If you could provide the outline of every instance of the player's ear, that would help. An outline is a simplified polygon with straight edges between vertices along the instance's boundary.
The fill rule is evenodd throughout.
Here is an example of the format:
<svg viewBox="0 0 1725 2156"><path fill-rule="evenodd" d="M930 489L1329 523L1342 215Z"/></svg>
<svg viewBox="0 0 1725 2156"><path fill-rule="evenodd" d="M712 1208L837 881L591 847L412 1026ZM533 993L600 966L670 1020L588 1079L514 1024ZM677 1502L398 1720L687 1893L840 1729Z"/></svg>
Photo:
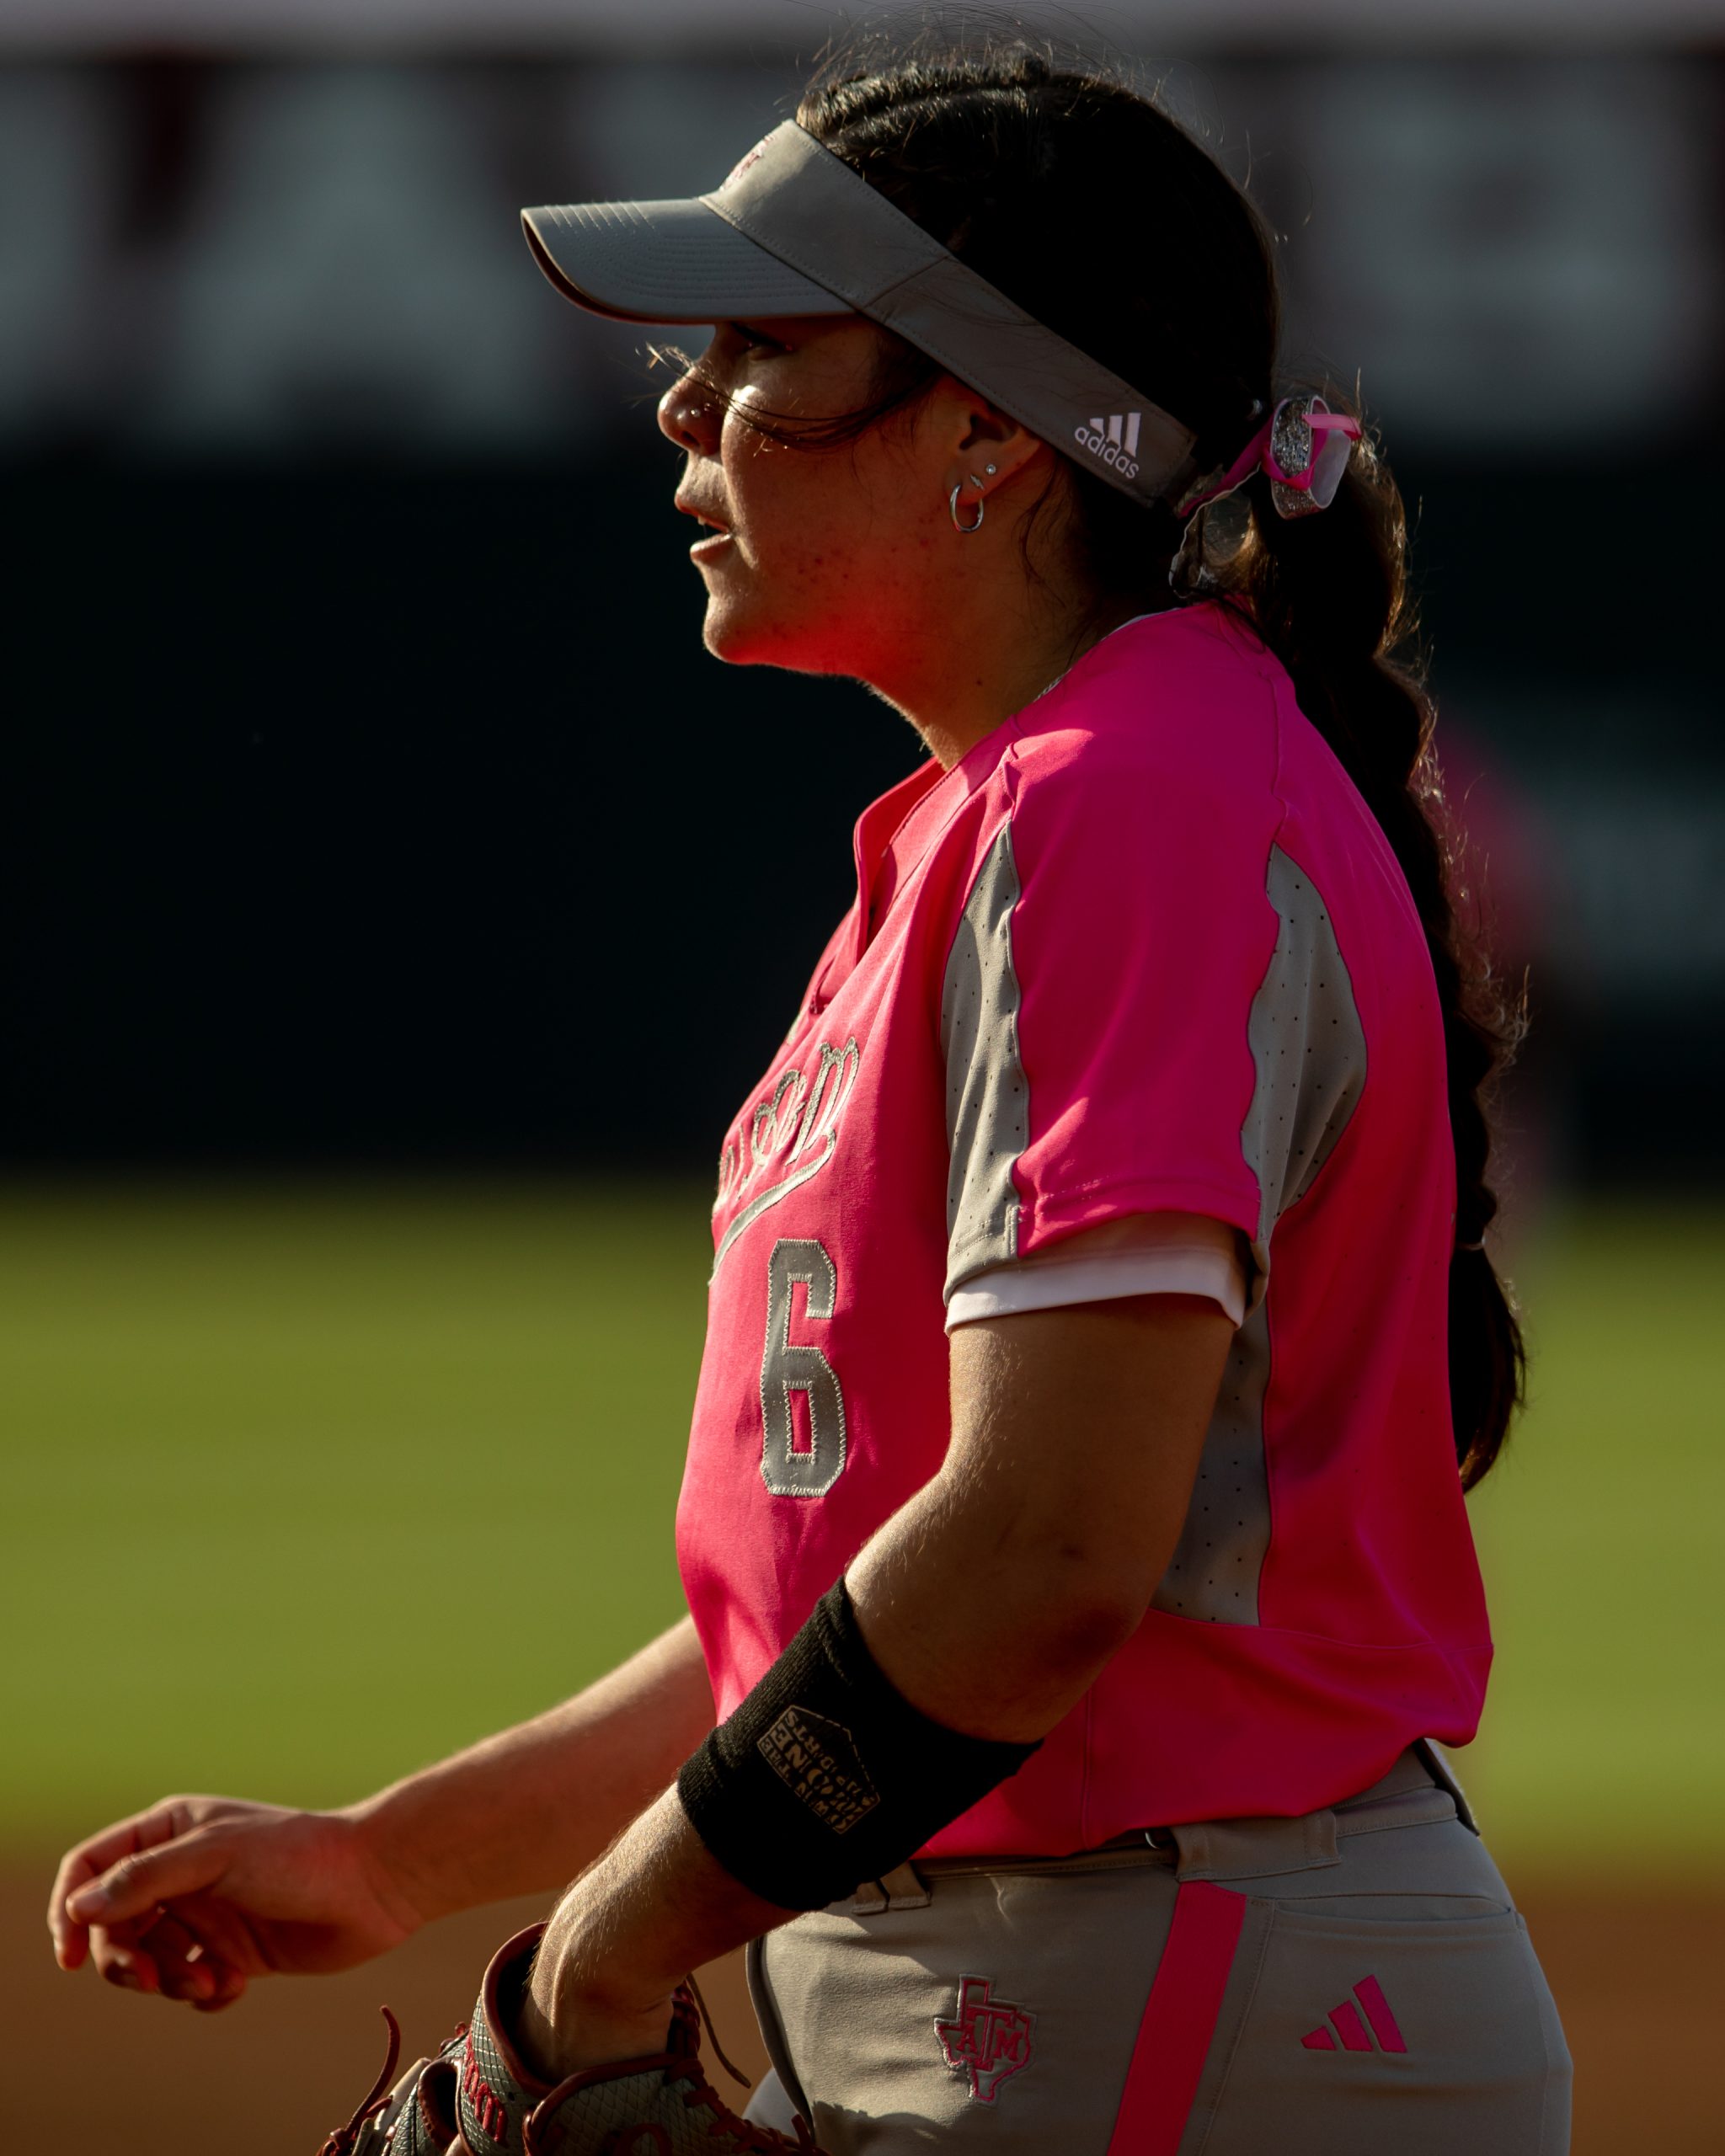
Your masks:
<svg viewBox="0 0 1725 2156"><path fill-rule="evenodd" d="M1054 453L1044 441L972 388L949 376L943 378L936 393L937 436L946 454L950 476L948 484L962 484L967 496L990 494L1039 458L1051 458Z"/></svg>

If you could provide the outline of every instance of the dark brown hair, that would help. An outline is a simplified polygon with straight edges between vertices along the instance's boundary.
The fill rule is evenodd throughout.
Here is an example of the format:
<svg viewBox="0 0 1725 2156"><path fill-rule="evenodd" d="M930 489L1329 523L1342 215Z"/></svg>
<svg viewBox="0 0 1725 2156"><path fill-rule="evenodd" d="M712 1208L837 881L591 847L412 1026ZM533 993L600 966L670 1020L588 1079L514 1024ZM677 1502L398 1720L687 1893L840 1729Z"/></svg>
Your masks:
<svg viewBox="0 0 1725 2156"><path fill-rule="evenodd" d="M1180 419L1194 434L1200 470L1227 464L1243 449L1276 395L1322 388L1333 408L1358 409L1333 384L1285 381L1277 372L1280 307L1273 239L1247 197L1204 147L1129 78L1011 35L895 39L890 32L838 52L813 80L795 115L799 123L979 274ZM1039 509L1064 504L1094 620L1127 599L1151 610L1185 597L1218 597L1243 612L1290 672L1300 704L1343 762L1395 851L1425 931L1443 1013L1457 1180L1455 1245L1450 1271L1449 1358L1455 1444L1465 1487L1491 1466L1525 1389L1519 1325L1482 1241L1498 1207L1487 1177L1490 1141L1485 1097L1519 1037L1520 1017L1455 912L1461 842L1445 814L1407 585L1406 516L1396 483L1369 430L1329 510L1289 520L1274 513L1262 478L1188 536L1170 509L1151 510L1062 457ZM939 375L936 362L888 337L878 396L867 409L820 425L762 414L763 428L812 447L834 446L914 401Z"/></svg>

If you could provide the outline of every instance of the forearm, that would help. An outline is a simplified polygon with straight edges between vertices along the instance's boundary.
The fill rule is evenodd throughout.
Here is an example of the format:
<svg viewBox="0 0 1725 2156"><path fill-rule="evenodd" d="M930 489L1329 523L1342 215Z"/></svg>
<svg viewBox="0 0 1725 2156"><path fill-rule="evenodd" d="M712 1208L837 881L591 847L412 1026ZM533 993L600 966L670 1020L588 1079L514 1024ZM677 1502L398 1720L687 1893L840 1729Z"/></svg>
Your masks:
<svg viewBox="0 0 1725 2156"><path fill-rule="evenodd" d="M1134 1584L1088 1568L1079 1549L1063 1550L1046 1524L1012 1518L992 1521L965 1510L937 1481L919 1493L868 1545L846 1572L846 1586L875 1662L898 1691L931 1720L973 1736L1031 1743L1042 1738L1080 1699L1140 1618L1151 1587L1137 1599ZM977 1611L987 1611L987 1652L975 1653Z"/></svg>
<svg viewBox="0 0 1725 2156"><path fill-rule="evenodd" d="M695 1833L673 1788L667 1789L565 1895L551 1919L537 1959L518 2035L525 2056L548 2079L558 2079L606 2060L656 2050L662 2040L671 1991L686 1973L789 1919L796 1913L759 1900L714 1860Z"/></svg>
<svg viewBox="0 0 1725 2156"><path fill-rule="evenodd" d="M564 1703L396 1784L348 1812L423 1920L522 1894L557 1889L585 1869L664 1787L713 1722L713 1701L694 1625L686 1619L606 1676Z"/></svg>

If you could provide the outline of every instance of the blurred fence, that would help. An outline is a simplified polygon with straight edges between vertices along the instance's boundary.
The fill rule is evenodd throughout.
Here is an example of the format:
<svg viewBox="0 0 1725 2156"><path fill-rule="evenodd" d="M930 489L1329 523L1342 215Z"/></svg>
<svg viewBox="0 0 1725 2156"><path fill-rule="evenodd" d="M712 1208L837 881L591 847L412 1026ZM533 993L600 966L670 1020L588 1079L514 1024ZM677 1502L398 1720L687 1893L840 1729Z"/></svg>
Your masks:
<svg viewBox="0 0 1725 2156"><path fill-rule="evenodd" d="M532 272L515 228L522 202L699 191L793 103L800 70L750 16L700 57L581 56L264 61L202 51L56 61L29 17L36 55L0 67L0 466L18 562L9 584L13 724L3 991L19 1045L0 1077L0 1148L14 1159L700 1155L772 1040L845 894L847 818L915 745L860 692L717 668L698 651L698 598L667 508L676 461L654 435L643 333L576 315ZM1533 963L1542 1123L1589 1173L1725 1168L1707 1102L1725 1075L1725 749L1704 592L1691 594L1725 456L1714 392L1725 341L1719 151L1725 67L1696 53L1523 49L1465 54L1231 50L1162 69L1167 94L1246 176L1285 238L1292 356L1360 380L1419 518L1417 556L1453 766L1491 857L1508 958Z"/></svg>

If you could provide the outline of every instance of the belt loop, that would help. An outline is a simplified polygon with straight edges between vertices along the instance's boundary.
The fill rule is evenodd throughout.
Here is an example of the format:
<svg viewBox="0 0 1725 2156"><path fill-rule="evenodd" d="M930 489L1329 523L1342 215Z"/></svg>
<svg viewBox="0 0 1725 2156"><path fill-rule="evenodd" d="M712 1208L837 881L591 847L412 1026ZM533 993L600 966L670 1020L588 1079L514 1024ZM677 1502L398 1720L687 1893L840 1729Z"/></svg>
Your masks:
<svg viewBox="0 0 1725 2156"><path fill-rule="evenodd" d="M1183 1883L1195 1878L1208 1879L1213 1876L1212 1851L1210 1826L1203 1822L1178 1824L1171 1829L1177 1853L1176 1877Z"/></svg>
<svg viewBox="0 0 1725 2156"><path fill-rule="evenodd" d="M873 1915L905 1909L929 1907L931 1892L912 1865L907 1862L891 1870L880 1879L860 1883L847 1912L854 1915Z"/></svg>
<svg viewBox="0 0 1725 2156"><path fill-rule="evenodd" d="M1457 1816L1463 1826L1477 1836L1481 1831L1463 1789L1444 1750L1433 1740L1423 1738L1416 1740L1412 1748L1430 1773L1434 1782L1451 1796L1455 1802Z"/></svg>
<svg viewBox="0 0 1725 2156"><path fill-rule="evenodd" d="M1325 1808L1300 1817L1236 1818L1176 1825L1171 1829L1178 1851L1176 1877L1181 1883L1268 1876L1338 1865L1336 1814Z"/></svg>

